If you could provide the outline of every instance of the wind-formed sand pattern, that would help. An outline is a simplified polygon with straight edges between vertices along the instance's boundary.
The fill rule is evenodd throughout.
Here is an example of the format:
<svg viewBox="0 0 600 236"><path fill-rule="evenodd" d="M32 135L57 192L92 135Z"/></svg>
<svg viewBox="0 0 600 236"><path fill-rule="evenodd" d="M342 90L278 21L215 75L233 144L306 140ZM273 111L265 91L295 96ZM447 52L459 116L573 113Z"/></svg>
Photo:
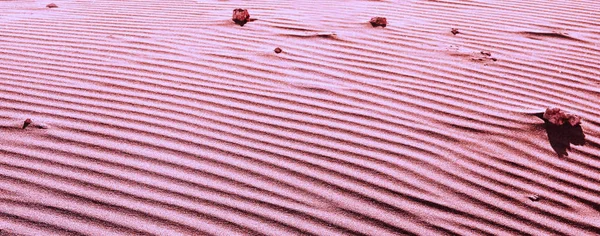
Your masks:
<svg viewBox="0 0 600 236"><path fill-rule="evenodd" d="M600 233L600 17L598 0L519 0L303 1L138 0L66 1L0 0L0 234L47 235L450 235L591 235ZM585 142L568 140L563 131L539 118L548 107L557 107L582 118L580 127L573 131ZM248 9L251 19L242 27L231 20L233 9ZM386 28L370 26L372 17L386 17ZM33 122L23 129L28 118Z"/></svg>

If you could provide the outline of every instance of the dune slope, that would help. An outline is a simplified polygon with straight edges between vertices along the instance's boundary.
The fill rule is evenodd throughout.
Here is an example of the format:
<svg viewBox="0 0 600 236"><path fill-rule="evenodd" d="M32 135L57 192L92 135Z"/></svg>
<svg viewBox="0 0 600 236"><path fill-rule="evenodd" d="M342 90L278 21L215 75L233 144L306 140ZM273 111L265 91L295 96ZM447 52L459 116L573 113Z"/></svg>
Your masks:
<svg viewBox="0 0 600 236"><path fill-rule="evenodd" d="M389 1L356 0L344 1L218 1L151 0L55 1L58 8L45 8L49 2L0 0L0 232L30 235L138 235L212 235L495 235L518 234L545 235L586 235L600 232L600 71L600 18L598 1L435 0ZM582 116L585 145L572 145L568 156L559 155L561 146L550 142L544 121L534 115L552 105ZM241 27L230 20L233 8L247 8L254 20ZM374 16L387 17L387 28L374 28L367 22ZM34 122L24 130L21 126L27 117ZM278 54L272 51L278 46L284 51Z"/></svg>

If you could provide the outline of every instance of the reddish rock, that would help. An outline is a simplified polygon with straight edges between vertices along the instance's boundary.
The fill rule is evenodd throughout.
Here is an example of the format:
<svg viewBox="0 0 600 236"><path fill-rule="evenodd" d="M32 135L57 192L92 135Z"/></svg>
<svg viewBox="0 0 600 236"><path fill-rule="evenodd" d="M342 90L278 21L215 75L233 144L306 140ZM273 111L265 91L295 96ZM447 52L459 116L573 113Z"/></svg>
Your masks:
<svg viewBox="0 0 600 236"><path fill-rule="evenodd" d="M543 115L543 119L547 120L549 123L560 126L566 123L570 124L571 126L575 126L581 124L581 118L578 116L573 114L567 113L566 113L559 108L547 108L547 109Z"/></svg>
<svg viewBox="0 0 600 236"><path fill-rule="evenodd" d="M245 9L238 8L238 9L233 10L232 20L237 24L241 26L242 26L247 23L250 19L250 17L249 12Z"/></svg>
<svg viewBox="0 0 600 236"><path fill-rule="evenodd" d="M459 34L460 33L458 29L456 28L452 28L451 31L452 34L455 35Z"/></svg>
<svg viewBox="0 0 600 236"><path fill-rule="evenodd" d="M24 129L32 123L32 120L28 118L29 119L27 119L24 121L22 129Z"/></svg>
<svg viewBox="0 0 600 236"><path fill-rule="evenodd" d="M58 8L58 6L56 4L52 3L49 4L45 7L50 8Z"/></svg>
<svg viewBox="0 0 600 236"><path fill-rule="evenodd" d="M387 19L384 17L374 17L368 22L374 27L379 27L377 26L386 27L387 23Z"/></svg>
<svg viewBox="0 0 600 236"><path fill-rule="evenodd" d="M274 52L278 54L282 52L282 49L278 47L274 49Z"/></svg>

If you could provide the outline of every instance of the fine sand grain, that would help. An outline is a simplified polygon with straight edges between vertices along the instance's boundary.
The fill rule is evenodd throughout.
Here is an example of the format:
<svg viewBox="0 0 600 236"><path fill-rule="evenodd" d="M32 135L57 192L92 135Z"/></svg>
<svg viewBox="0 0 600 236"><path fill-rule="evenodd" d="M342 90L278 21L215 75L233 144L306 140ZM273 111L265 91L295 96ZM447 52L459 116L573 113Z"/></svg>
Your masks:
<svg viewBox="0 0 600 236"><path fill-rule="evenodd" d="M0 234L183 235L405 235L592 235L600 232L600 16L598 0L510 0L306 1L138 0L66 1L13 0L0 2ZM581 116L581 127L569 131L586 142L574 141L561 130L539 118L548 106ZM242 27L231 20L233 9L247 8L252 18ZM371 27L370 18L386 17L387 27ZM23 129L25 119L31 118L32 124ZM45 7L54 2L58 8Z"/></svg>

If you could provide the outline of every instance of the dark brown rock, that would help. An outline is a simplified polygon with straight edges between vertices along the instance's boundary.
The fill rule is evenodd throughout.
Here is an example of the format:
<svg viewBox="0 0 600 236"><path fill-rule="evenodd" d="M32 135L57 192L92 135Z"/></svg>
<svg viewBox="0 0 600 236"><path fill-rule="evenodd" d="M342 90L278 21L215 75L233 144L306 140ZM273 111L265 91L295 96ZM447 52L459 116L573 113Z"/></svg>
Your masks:
<svg viewBox="0 0 600 236"><path fill-rule="evenodd" d="M483 55L487 56L491 56L491 52L487 51L481 51L480 53Z"/></svg>
<svg viewBox="0 0 600 236"><path fill-rule="evenodd" d="M452 28L451 31L452 34L455 35L459 34L460 33L458 29L456 28Z"/></svg>
<svg viewBox="0 0 600 236"><path fill-rule="evenodd" d="M278 47L274 49L274 52L278 54L282 52L282 49Z"/></svg>
<svg viewBox="0 0 600 236"><path fill-rule="evenodd" d="M575 126L581 124L581 118L578 116L573 114L567 113L566 113L559 108L547 108L543 115L543 119L547 120L549 123L560 126L566 123L570 124L571 126Z"/></svg>
<svg viewBox="0 0 600 236"><path fill-rule="evenodd" d="M579 116L567 113L558 108L547 108L545 112L533 113L533 115L540 118L545 122L543 126L546 131L549 143L558 156L562 158L563 157L568 156L568 151L571 151L571 145L582 146L586 144L586 137L581 124L581 119Z"/></svg>
<svg viewBox="0 0 600 236"><path fill-rule="evenodd" d="M50 8L58 8L58 6L56 4L52 3L49 4L45 7Z"/></svg>
<svg viewBox="0 0 600 236"><path fill-rule="evenodd" d="M232 20L237 24L241 26L242 26L247 23L250 19L250 17L249 12L245 9L238 8L238 9L233 10Z"/></svg>
<svg viewBox="0 0 600 236"><path fill-rule="evenodd" d="M24 121L22 129L24 129L32 123L32 120L28 118L29 119L27 119Z"/></svg>
<svg viewBox="0 0 600 236"><path fill-rule="evenodd" d="M387 23L387 19L384 17L374 17L368 22L374 27L379 27L377 26L386 27Z"/></svg>

